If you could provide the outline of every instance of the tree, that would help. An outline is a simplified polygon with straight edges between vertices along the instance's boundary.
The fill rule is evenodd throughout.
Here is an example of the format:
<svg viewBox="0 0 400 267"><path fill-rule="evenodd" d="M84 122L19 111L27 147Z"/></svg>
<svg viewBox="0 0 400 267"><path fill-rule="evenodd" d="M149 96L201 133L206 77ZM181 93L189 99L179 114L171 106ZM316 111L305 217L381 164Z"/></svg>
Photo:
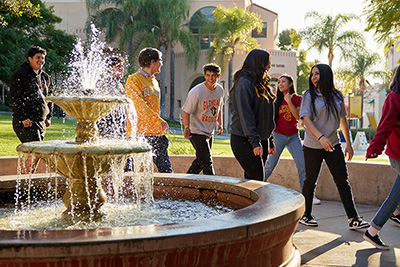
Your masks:
<svg viewBox="0 0 400 267"><path fill-rule="evenodd" d="M0 32L0 51L2 51L0 55L0 80L6 84L9 84L13 72L20 66L22 62L27 61L27 52L31 45L40 45L47 50L46 64L44 68L50 74L58 73L65 69L68 61L68 56L71 51L76 40L74 36L68 34L63 31L55 29L55 24L61 22L61 19L53 14L54 12L51 8L47 8L40 0L33 0L32 4L36 6L40 6L40 11L41 17L11 16L6 16L8 23L8 27L2 28Z"/></svg>
<svg viewBox="0 0 400 267"><path fill-rule="evenodd" d="M284 30L279 34L278 38L278 42L277 44L280 50L286 50L291 51L293 50L297 51L302 40L301 36L297 33L295 29L291 28L293 29L288 29Z"/></svg>
<svg viewBox="0 0 400 267"><path fill-rule="evenodd" d="M137 52L144 47L149 46L159 48L163 55L163 60L165 65L165 53L168 46L173 47L175 42L179 41L184 48L187 56L187 64L193 66L197 64L199 54L197 43L187 28L181 25L188 15L190 6L187 0L134 0L130 1L112 0L86 0L91 12L95 12L91 18L96 25L106 29L106 40L111 41L115 40L117 36L121 36L120 41L120 47L122 51L125 45L128 45L129 58L132 60ZM165 118L165 67L163 66L161 70L160 78L161 98L161 116ZM108 3L113 6L104 9L100 9L102 3ZM171 91L171 102L173 105L174 99L174 91ZM171 73L175 70L171 65ZM173 84L173 72L171 80ZM171 109L174 109L172 104Z"/></svg>
<svg viewBox="0 0 400 267"><path fill-rule="evenodd" d="M400 18L400 2L397 0L382 0L378 1L367 1L370 3L364 8L364 13L366 16L367 22L367 26L366 30L368 31L373 30L378 42L386 43L386 48L390 48L394 44L396 40L400 40L400 21L395 18ZM397 48L400 49L400 42Z"/></svg>
<svg viewBox="0 0 400 267"><path fill-rule="evenodd" d="M210 63L215 55L219 55L221 63L225 58L229 58L228 83L228 88L231 88L232 84L233 58L235 53L235 49L239 46L245 51L249 51L259 46L256 40L248 35L256 28L260 32L261 32L263 25L262 21L259 15L237 7L229 8L218 6L213 12L215 20L210 21L208 26L210 30L215 36L213 43L208 52L208 59Z"/></svg>
<svg viewBox="0 0 400 267"><path fill-rule="evenodd" d="M0 3L0 27L5 27L9 24L8 23L4 16L13 16L20 17L25 16L29 18L33 17L37 17L40 18L40 7L41 6L32 4L31 1L27 0L2 0Z"/></svg>
<svg viewBox="0 0 400 267"><path fill-rule="evenodd" d="M368 76L379 77L383 78L385 75L385 73L381 71L377 71L376 65L379 63L380 58L378 54L369 52L364 50L359 52L355 51L355 52L349 55L350 61L349 59L350 64L347 68L343 68L337 71L338 77L342 79L344 88L344 94L346 94L350 91L357 95L361 95L363 100L367 89L367 84L370 88L371 85L367 78ZM361 119L360 124L361 128L363 127Z"/></svg>
<svg viewBox="0 0 400 267"><path fill-rule="evenodd" d="M356 31L341 31L341 28L350 21L359 18L353 14L345 15L347 14L339 14L334 17L330 15L323 15L316 12L307 12L304 18L313 18L314 22L313 25L301 31L301 35L309 44L309 48L315 48L320 54L324 49L328 49L328 56L329 66L332 67L332 62L334 58L334 49L339 48L344 58L346 58L348 53L355 48L363 48L365 42L362 34Z"/></svg>
<svg viewBox="0 0 400 267"><path fill-rule="evenodd" d="M281 50L298 51L297 62L297 94L301 95L308 89L309 83L309 75L311 71L312 66L318 62L307 62L306 58L307 52L303 50L298 50L302 40L301 36L297 33L295 29L291 28L293 29L288 29L284 30L279 34L278 39L278 46Z"/></svg>

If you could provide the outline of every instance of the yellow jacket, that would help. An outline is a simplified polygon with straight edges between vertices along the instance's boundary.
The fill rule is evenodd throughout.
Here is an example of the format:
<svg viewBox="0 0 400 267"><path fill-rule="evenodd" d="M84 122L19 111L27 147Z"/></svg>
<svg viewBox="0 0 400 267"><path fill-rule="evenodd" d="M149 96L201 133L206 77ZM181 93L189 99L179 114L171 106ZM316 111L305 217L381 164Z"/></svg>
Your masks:
<svg viewBox="0 0 400 267"><path fill-rule="evenodd" d="M141 70L129 76L125 85L126 96L133 101L137 114L137 136L163 136L164 134L161 127L163 120L160 116L160 89L157 81L154 76L150 76ZM126 129L128 137L131 137L131 123L128 121Z"/></svg>

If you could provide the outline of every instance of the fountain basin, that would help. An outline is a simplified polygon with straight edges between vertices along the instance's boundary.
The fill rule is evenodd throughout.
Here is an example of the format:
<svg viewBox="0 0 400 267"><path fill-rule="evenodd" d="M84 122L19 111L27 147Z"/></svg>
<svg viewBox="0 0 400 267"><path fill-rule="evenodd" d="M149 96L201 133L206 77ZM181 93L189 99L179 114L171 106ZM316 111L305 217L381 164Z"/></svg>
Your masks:
<svg viewBox="0 0 400 267"><path fill-rule="evenodd" d="M300 266L300 255L293 245L292 236L304 211L304 198L297 192L277 185L251 180L226 177L179 174L156 174L154 182L154 196L180 197L196 199L203 198L208 199L213 198L240 209L226 214L209 218L170 224L107 228L86 230L10 231L0 231L0 266L59 266L134 266Z"/></svg>

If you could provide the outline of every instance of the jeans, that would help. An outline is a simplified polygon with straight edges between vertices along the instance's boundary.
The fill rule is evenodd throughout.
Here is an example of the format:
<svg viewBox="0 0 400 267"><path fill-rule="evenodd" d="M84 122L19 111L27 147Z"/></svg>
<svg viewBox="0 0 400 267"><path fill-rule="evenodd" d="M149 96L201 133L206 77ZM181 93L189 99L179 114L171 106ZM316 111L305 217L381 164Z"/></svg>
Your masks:
<svg viewBox="0 0 400 267"><path fill-rule="evenodd" d="M387 198L378 211L375 215L371 222L371 224L375 229L380 230L384 225L392 214L396 209L400 211L400 161L394 159L389 157L390 162L391 166L395 169L398 174L390 192Z"/></svg>
<svg viewBox="0 0 400 267"><path fill-rule="evenodd" d="M356 209L351 187L348 181L348 173L344 155L340 144L337 144L332 152L329 152L323 149L314 149L303 146L304 158L305 160L306 176L303 187L302 192L305 198L306 206L305 215L311 216L312 208L312 203L315 189L323 160L325 161L332 175L340 196L343 205L348 218L358 217L358 213Z"/></svg>
<svg viewBox="0 0 400 267"><path fill-rule="evenodd" d="M168 138L164 135L162 136L146 136L144 137L147 142L152 146L153 157L153 161L154 163L157 167L159 172L162 173L171 173L173 172L169 158L168 153L168 147L169 143Z"/></svg>
<svg viewBox="0 0 400 267"><path fill-rule="evenodd" d="M213 136L210 137L205 135L195 134L191 134L191 138L189 139L196 151L196 157L189 168L188 173L195 174L199 174L202 170L204 174L209 175L213 175L215 174L213 166L213 163L211 155L211 151L213 140Z"/></svg>
<svg viewBox="0 0 400 267"><path fill-rule="evenodd" d="M266 163L265 170L265 182L268 179L276 167L279 161L281 154L286 146L292 156L297 168L300 187L302 189L305 178L305 167L304 156L302 150L303 150L302 145L298 133L288 136L284 135L275 132L273 133L274 137L276 153L269 157Z"/></svg>
<svg viewBox="0 0 400 267"><path fill-rule="evenodd" d="M231 134L230 142L233 153L235 157L245 172L244 177L247 179L252 179L262 181L264 180L264 164L267 160L269 147L268 140L261 141L263 149L263 155L262 157L254 155L253 148L249 142L247 137L244 137Z"/></svg>

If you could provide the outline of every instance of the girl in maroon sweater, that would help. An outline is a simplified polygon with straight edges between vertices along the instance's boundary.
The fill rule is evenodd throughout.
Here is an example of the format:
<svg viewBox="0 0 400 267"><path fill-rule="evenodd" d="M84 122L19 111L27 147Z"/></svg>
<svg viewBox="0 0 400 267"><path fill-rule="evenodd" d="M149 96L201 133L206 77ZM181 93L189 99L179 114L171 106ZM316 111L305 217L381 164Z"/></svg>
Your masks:
<svg viewBox="0 0 400 267"><path fill-rule="evenodd" d="M364 233L364 239L372 244L379 249L389 249L389 246L382 242L378 234L381 229L388 219L392 220L400 226L400 154L399 150L400 144L400 69L398 66L393 80L390 86L391 91L386 98L383 108L382 115L376 134L371 142L366 154L366 159L371 158L375 158L382 153L386 144L385 152L389 157L391 166L395 169L398 174L391 190L387 198L378 211L370 223L370 228Z"/></svg>

